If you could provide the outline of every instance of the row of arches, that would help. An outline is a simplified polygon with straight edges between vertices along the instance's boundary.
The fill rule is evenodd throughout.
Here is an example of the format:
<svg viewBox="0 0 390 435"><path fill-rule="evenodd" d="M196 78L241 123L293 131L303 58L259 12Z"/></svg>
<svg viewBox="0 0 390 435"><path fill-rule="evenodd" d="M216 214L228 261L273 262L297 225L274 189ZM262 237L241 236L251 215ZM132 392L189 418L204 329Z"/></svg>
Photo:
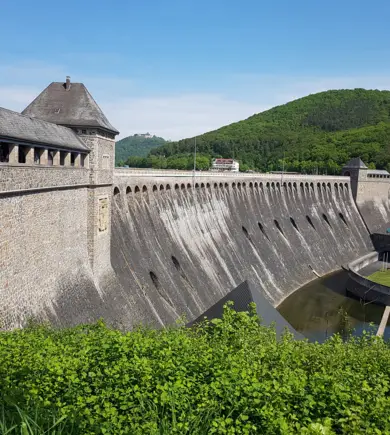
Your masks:
<svg viewBox="0 0 390 435"><path fill-rule="evenodd" d="M281 184L280 182L251 182L247 184L246 182L218 183L216 182L212 184L208 182L204 183L201 183L175 183L172 188L174 190L205 189L211 189L213 185L214 189L229 189L229 188L242 190L240 189L248 187L250 189L273 190L273 191L277 190L281 191L281 186L285 190L289 189L291 191L293 190L298 191L298 182L285 182ZM325 192L327 191L332 192L332 188L337 193L344 190L348 191L349 187L348 183L324 183L317 182L317 189L319 193ZM129 186L126 187L126 194L135 193L145 193L151 188L149 187L145 185L141 186L136 185L133 189ZM314 194L314 183L304 182L299 183L299 187L302 193L312 191ZM171 190L171 184L154 184L151 189L154 192ZM114 191L114 196L120 193L119 188L115 186Z"/></svg>

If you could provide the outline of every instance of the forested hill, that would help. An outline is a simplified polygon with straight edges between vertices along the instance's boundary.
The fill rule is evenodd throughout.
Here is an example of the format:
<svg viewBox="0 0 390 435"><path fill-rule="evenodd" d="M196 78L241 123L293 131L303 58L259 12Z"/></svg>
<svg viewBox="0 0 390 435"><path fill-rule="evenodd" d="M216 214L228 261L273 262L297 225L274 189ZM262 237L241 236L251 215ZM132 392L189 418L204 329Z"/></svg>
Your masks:
<svg viewBox="0 0 390 435"><path fill-rule="evenodd" d="M281 169L283 165L283 156L285 156L285 170L298 171L310 173L315 172L339 173L340 169L351 157L360 156L363 161L379 168L390 168L390 91L355 89L353 90L333 90L310 95L252 116L244 121L237 122L197 137L198 152L205 156L235 157L240 161L244 169L256 169L264 171ZM156 162L155 156L164 156L165 161L170 157L170 161L193 152L195 139L191 138L165 144L151 151L152 160Z"/></svg>
<svg viewBox="0 0 390 435"><path fill-rule="evenodd" d="M122 161L124 163L128 158L132 156L143 157L147 156L150 150L166 143L166 142L163 138L155 136L150 137L146 137L143 135L132 135L134 136L129 136L120 140L116 143L115 156L115 161L117 165Z"/></svg>

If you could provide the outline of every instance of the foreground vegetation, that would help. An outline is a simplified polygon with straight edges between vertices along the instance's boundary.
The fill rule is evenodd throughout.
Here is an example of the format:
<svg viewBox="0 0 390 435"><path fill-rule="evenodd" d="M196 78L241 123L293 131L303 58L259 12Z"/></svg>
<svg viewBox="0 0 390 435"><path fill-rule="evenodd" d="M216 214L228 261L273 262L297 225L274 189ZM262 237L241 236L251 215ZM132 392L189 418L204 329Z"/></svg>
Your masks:
<svg viewBox="0 0 390 435"><path fill-rule="evenodd" d="M110 329L100 322L94 325L58 330L45 326L38 326L0 334L0 392L3 406L0 410L0 429L5 433L31 433L102 434L342 434L390 434L390 346L380 338L368 335L344 341L336 335L323 344L294 341L289 333L278 339L273 328L261 326L254 313L237 313L227 308L223 319L191 329L180 327L164 330L139 329L126 333Z"/></svg>
<svg viewBox="0 0 390 435"><path fill-rule="evenodd" d="M382 270L375 272L369 276L367 278L372 281L386 286L390 286L390 270Z"/></svg>
<svg viewBox="0 0 390 435"><path fill-rule="evenodd" d="M318 173L339 174L342 167L350 158L358 156L372 168L390 169L390 92L386 91L357 89L353 90L334 90L311 95L252 116L247 119L221 128L197 137L198 152L209 159L216 157L230 158L234 157L240 161L242 170L254 169L262 171L279 170L283 168L288 171L296 171L306 173ZM158 168L163 167L185 169L188 165L186 157L194 153L194 137L174 142L166 143L150 152L149 159L128 162L133 166L141 165Z"/></svg>

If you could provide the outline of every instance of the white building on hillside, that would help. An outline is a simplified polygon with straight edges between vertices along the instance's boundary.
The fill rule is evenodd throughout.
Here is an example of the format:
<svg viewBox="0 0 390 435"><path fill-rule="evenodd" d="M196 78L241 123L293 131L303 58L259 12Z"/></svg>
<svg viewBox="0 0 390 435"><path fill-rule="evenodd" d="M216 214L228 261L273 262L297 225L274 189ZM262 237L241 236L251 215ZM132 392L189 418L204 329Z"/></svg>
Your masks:
<svg viewBox="0 0 390 435"><path fill-rule="evenodd" d="M233 159L225 159L219 158L212 161L212 170L215 171L225 171L238 172L239 170L239 163Z"/></svg>

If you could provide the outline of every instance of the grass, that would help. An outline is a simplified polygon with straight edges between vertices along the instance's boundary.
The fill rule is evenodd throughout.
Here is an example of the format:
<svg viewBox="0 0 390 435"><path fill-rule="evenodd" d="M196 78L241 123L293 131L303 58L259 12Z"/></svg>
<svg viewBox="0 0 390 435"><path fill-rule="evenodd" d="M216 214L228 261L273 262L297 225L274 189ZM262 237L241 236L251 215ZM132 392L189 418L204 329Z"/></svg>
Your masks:
<svg viewBox="0 0 390 435"><path fill-rule="evenodd" d="M390 286L390 270L385 270L383 271L378 271L374 273L366 278L376 283L378 283L386 286Z"/></svg>

